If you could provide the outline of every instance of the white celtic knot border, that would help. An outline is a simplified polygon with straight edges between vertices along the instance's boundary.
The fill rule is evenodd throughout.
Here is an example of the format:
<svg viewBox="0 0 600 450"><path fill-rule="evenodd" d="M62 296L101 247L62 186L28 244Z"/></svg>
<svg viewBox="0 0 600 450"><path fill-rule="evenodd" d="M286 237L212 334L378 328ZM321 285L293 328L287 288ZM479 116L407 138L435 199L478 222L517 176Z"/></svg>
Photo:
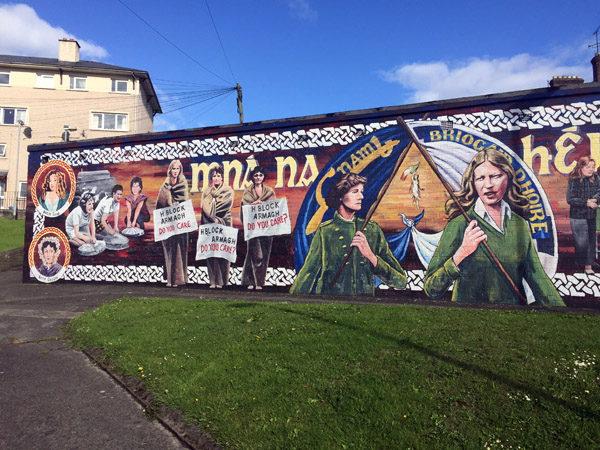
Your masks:
<svg viewBox="0 0 600 450"><path fill-rule="evenodd" d="M98 266L72 265L67 268L64 279L70 281L99 281L132 283L136 282L147 283L157 283L166 282L163 278L163 266L118 266L112 265ZM581 297L590 296L600 298L600 275L575 274L571 275L563 274L556 274L552 280L561 296ZM295 270L286 268L268 268L265 286L287 287L292 285L296 277ZM412 291L423 291L425 271L421 270L406 271L408 281L406 289ZM188 276L189 284L208 285L209 281L206 267L188 267ZM229 285L241 285L241 268L231 267L229 281ZM383 283L378 289L386 290L390 288Z"/></svg>
<svg viewBox="0 0 600 450"><path fill-rule="evenodd" d="M119 147L104 147L72 151L68 153L55 153L44 155L51 159L59 159L65 161L73 167L80 167L92 164L102 164L158 160L169 160L181 158L188 158L259 153L265 151L288 151L302 149L325 147L336 145L347 145L364 135L398 123L394 120L390 121L334 127L312 128L307 130L287 131L215 138L195 139L188 141L153 143Z"/></svg>
<svg viewBox="0 0 600 450"><path fill-rule="evenodd" d="M600 100L591 103L577 102L565 105L545 106L537 106L523 109L513 108L506 110L499 109L472 113L440 116L436 118L443 121L450 121L456 124L491 133L495 133L503 131L517 131L523 129L535 130L547 127L558 128L568 126L581 126L587 124L600 124Z"/></svg>
<svg viewBox="0 0 600 450"><path fill-rule="evenodd" d="M101 164L155 160L246 154L278 150L293 150L324 147L335 145L348 145L361 136L397 123L395 119L383 122L315 128L304 130L249 134L240 136L231 136L215 138L195 139L189 141L167 142L95 148L73 151L66 153L58 152L45 155L51 159L60 159L75 167L86 166L92 164ZM589 103L577 102L565 105L545 106L536 106L522 109L518 108L500 109L470 113L438 116L437 119L492 133L504 131L516 131L524 128L532 130L550 127L578 126L588 124L600 124L600 100Z"/></svg>

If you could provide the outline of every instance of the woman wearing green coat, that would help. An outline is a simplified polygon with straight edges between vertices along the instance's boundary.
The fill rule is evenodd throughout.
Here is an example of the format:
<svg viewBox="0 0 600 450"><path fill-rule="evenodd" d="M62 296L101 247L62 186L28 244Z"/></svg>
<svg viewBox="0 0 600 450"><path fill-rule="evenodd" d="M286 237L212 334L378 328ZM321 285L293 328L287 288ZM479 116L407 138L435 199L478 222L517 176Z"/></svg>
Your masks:
<svg viewBox="0 0 600 450"><path fill-rule="evenodd" d="M374 295L376 285L375 276L390 286L401 289L406 286L407 280L405 273L391 251L380 226L370 220L363 232L359 231L364 223L364 219L356 217L356 213L361 210L364 189L367 179L354 173L348 173L332 186L325 201L329 207L336 209L333 219L320 224L314 235L304 264L291 288L289 293L306 293L329 294ZM331 283L351 247L356 247L341 271L335 283L331 287Z"/></svg>

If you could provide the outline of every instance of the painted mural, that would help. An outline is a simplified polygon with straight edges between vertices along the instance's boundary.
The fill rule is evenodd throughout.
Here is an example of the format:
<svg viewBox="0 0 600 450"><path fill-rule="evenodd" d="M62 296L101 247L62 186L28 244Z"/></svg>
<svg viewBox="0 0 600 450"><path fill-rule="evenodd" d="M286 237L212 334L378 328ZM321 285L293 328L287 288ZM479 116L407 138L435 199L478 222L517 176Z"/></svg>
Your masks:
<svg viewBox="0 0 600 450"><path fill-rule="evenodd" d="M197 285L215 289L267 289L306 294L407 296L462 302L550 306L600 306L600 268L598 264L597 219L600 184L596 163L600 158L600 92L591 88L566 91L539 90L529 98L506 96L497 101L442 102L426 109L418 106L264 123L125 137L110 140L36 146L29 149L30 196L27 211L26 244L29 264L23 281L94 281L161 283L166 287Z"/></svg>

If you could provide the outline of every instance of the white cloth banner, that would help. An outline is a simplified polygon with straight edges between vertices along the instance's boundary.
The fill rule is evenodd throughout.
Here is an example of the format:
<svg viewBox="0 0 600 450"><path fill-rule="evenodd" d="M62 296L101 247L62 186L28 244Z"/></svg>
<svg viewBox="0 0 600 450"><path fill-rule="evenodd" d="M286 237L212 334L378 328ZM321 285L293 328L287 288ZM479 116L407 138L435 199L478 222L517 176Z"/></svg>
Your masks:
<svg viewBox="0 0 600 450"><path fill-rule="evenodd" d="M234 263L237 257L236 249L237 243L238 229L220 224L212 223L214 224L206 224L198 226L198 236L196 256L196 260L201 260L209 258L222 258Z"/></svg>
<svg viewBox="0 0 600 450"><path fill-rule="evenodd" d="M288 209L287 200L285 197L254 205L246 205L242 206L243 210L244 225L244 240L248 241L250 239L261 236L270 236L287 234L291 234L291 224Z"/></svg>
<svg viewBox="0 0 600 450"><path fill-rule="evenodd" d="M174 206L157 209L153 211L154 227L154 238L155 242L161 241L175 235L192 232L197 229L197 223L191 199Z"/></svg>

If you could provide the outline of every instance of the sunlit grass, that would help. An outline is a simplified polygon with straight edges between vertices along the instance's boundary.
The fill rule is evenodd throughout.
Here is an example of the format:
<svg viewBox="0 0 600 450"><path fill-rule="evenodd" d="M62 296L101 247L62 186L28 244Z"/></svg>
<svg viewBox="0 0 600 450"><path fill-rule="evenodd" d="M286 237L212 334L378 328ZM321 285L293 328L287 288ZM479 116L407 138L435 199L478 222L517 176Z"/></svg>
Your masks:
<svg viewBox="0 0 600 450"><path fill-rule="evenodd" d="M24 246L25 221L24 220L0 219L0 253L17 248Z"/></svg>
<svg viewBox="0 0 600 450"><path fill-rule="evenodd" d="M68 331L81 348L99 348L119 372L142 379L162 403L185 412L186 417L208 431L219 444L241 449L278 449L507 448L593 448L600 439L600 373L597 354L600 335L600 316L412 307L225 302L161 299L123 299L103 306L73 321Z"/></svg>

